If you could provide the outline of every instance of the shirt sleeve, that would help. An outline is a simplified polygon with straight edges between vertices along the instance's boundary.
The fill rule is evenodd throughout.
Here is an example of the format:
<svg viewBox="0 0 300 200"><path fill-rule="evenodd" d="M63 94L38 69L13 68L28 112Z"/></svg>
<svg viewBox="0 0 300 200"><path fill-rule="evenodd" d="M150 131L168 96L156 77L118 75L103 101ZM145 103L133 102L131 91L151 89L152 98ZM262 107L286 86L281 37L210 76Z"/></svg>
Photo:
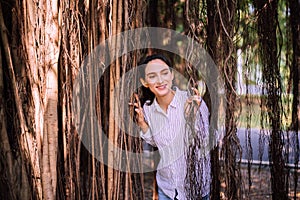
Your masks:
<svg viewBox="0 0 300 200"><path fill-rule="evenodd" d="M153 136L151 130L151 124L148 117L148 108L147 110L146 106L143 107L145 120L146 121L149 127L146 133L145 133L142 131L140 131L140 137L147 143L155 147L156 147L155 140L154 142Z"/></svg>
<svg viewBox="0 0 300 200"><path fill-rule="evenodd" d="M140 131L140 135L143 140L147 143L155 147L156 147L156 145L153 139L153 137L150 129L149 127L146 133L143 133L143 131Z"/></svg>

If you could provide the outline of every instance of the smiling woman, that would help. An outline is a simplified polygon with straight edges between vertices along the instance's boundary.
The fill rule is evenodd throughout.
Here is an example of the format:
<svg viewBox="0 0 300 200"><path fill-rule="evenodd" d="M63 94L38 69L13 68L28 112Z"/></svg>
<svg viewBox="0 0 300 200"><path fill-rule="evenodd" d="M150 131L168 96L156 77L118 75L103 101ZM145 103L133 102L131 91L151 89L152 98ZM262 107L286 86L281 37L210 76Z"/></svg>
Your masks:
<svg viewBox="0 0 300 200"><path fill-rule="evenodd" d="M153 146L158 148L159 152L161 158L157 167L157 172L156 179L158 187L158 194L159 200L170 199L189 199L189 186L195 184L186 178L189 174L196 174L197 182L201 182L198 188L200 191L194 196L198 199L208 199L210 191L210 155L203 149L206 145L209 133L208 129L209 125L209 112L206 104L199 95L198 91L194 88L195 96L188 96L187 91L183 91L173 85L174 73L168 60L164 56L155 54L146 58L143 64L140 68L143 68L141 76L142 88L149 94L150 100L143 96L143 103L141 103L137 94L135 96L136 102L130 104L135 106L136 117L136 121L141 130L140 134L142 139ZM186 154L187 147L194 144L189 142L194 136L194 132L198 136L202 150L196 146L196 155L192 158ZM194 126L188 127L186 119L187 113L192 113L195 122ZM190 161L194 163L195 168L188 168L187 166ZM192 106L198 107L193 111Z"/></svg>

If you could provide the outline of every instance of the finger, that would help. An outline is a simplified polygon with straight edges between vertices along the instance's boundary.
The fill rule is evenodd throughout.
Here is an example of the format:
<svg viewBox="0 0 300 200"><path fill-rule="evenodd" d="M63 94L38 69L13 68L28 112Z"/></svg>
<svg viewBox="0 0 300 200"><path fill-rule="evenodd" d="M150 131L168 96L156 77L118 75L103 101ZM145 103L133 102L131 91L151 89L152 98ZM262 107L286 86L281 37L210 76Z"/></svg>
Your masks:
<svg viewBox="0 0 300 200"><path fill-rule="evenodd" d="M134 109L138 114L143 114L143 109L140 107L138 107Z"/></svg>
<svg viewBox="0 0 300 200"><path fill-rule="evenodd" d="M191 89L194 91L195 95L199 96L199 92L196 88L192 87Z"/></svg>
<svg viewBox="0 0 300 200"><path fill-rule="evenodd" d="M144 117L143 110L140 108L141 109L137 108L136 107L135 111L137 114L137 119L142 120L140 119L144 119Z"/></svg>
<svg viewBox="0 0 300 200"><path fill-rule="evenodd" d="M188 99L187 98L186 103L190 104L192 101L192 99Z"/></svg>
<svg viewBox="0 0 300 200"><path fill-rule="evenodd" d="M140 114L140 110L137 108L135 108L135 111L139 114Z"/></svg>
<svg viewBox="0 0 300 200"><path fill-rule="evenodd" d="M193 101L201 99L200 98L200 97L196 95L192 96L191 100Z"/></svg>
<svg viewBox="0 0 300 200"><path fill-rule="evenodd" d="M193 103L193 102L197 104L198 105L200 105L201 100L200 100L199 96L194 95L194 96L189 97L186 101L186 104L189 105Z"/></svg>
<svg viewBox="0 0 300 200"><path fill-rule="evenodd" d="M196 95L192 97L192 101L196 102L199 106L201 101L200 96L196 96Z"/></svg>
<svg viewBox="0 0 300 200"><path fill-rule="evenodd" d="M141 104L138 96L135 92L134 94L135 98L137 103L138 103L138 107L141 107Z"/></svg>
<svg viewBox="0 0 300 200"><path fill-rule="evenodd" d="M133 103L129 102L128 104L131 106L137 107L138 109L139 105L138 103Z"/></svg>
<svg viewBox="0 0 300 200"><path fill-rule="evenodd" d="M194 96L189 96L191 97L187 98L186 103L190 104L191 103L192 103Z"/></svg>

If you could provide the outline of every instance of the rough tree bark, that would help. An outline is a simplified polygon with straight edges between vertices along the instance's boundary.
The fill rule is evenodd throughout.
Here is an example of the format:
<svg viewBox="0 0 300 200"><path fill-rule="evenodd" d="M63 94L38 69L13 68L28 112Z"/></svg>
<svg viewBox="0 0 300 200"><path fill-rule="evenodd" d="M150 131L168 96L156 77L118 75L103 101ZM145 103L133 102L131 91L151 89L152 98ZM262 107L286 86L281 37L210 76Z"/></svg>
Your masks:
<svg viewBox="0 0 300 200"><path fill-rule="evenodd" d="M217 11L217 1L215 0L210 0L212 1L207 1L207 26L206 31L207 29L207 47L209 55L211 56L213 60L216 64L218 67L218 44L219 34L220 22ZM211 199L219 200L220 198L220 172L219 151L219 147L217 144L216 146L211 152L211 160L212 176L212 180ZM210 120L211 127L217 127L217 121L218 117L217 114L217 110L212 110L211 113L210 119L214 119L215 120ZM213 79L214 78L215 80L208 80L212 83L216 82L218 77L214 76L209 76ZM217 94L218 88L213 88L214 91L210 91L211 94ZM216 130L212 130L210 131L214 131Z"/></svg>
<svg viewBox="0 0 300 200"><path fill-rule="evenodd" d="M27 1L22 4L16 3L15 12L18 16L16 24L20 24L19 30L21 37L20 43L24 50L26 59L25 61L28 74L21 80L29 79L30 89L28 92L29 96L25 97L21 97L20 92L24 89L17 86L17 79L15 73L15 69L21 69L23 66L13 66L22 63L18 60L13 60L13 57L22 60L15 55L11 56L9 45L2 15L1 18L2 39L5 47L6 62L8 67L9 75L12 85L17 110L17 114L21 133L18 138L22 157L21 165L23 180L27 177L31 177L28 182L24 182L24 187L28 188L26 192L19 192L23 194L22 198L55 199L56 189L56 179L57 175L56 170L57 144L57 120L57 101L58 97L57 92L57 67L60 43L59 41L58 6L57 1L41 1L37 4L32 1ZM34 118L32 119L30 114L24 113L28 110L24 110L23 103L26 99L29 112L34 112ZM30 188L34 188L32 192L29 192ZM18 37L18 35L14 35L11 37ZM33 104L29 103L33 99ZM30 123L33 124L31 128Z"/></svg>
<svg viewBox="0 0 300 200"><path fill-rule="evenodd" d="M33 140L32 133L29 132L27 127L23 110L22 103L18 90L16 78L14 70L13 62L7 34L9 33L5 25L4 20L2 13L2 7L0 3L0 27L2 43L3 45L5 58L8 69L9 78L11 82L16 109L17 115L19 122L20 130L21 134L18 140L20 147L23 151L21 154L21 163L19 166L21 169L21 175L22 179L21 183L21 187L17 189L15 194L17 198L30 198L31 189L29 183L30 181L27 176L25 169L25 165L27 164L31 167L36 165L35 158L36 155L33 146ZM39 171L33 168L33 176L38 179ZM39 180L33 180L35 189L37 189L40 184ZM24 158L25 162L22 162Z"/></svg>
<svg viewBox="0 0 300 200"><path fill-rule="evenodd" d="M288 199L285 183L286 178L285 165L283 154L283 135L281 123L281 83L278 59L276 32L278 24L278 15L277 8L278 4L277 0L268 1L268 0L260 1L262 0L257 0L253 2L258 15L258 33L260 45L260 56L262 63L263 82L265 83L264 87L266 91L266 98L265 102L268 113L268 125L270 125L269 157L271 162L274 163L270 166L271 170L271 177L272 199Z"/></svg>
<svg viewBox="0 0 300 200"><path fill-rule="evenodd" d="M57 161L58 125L58 115L57 111L58 107L58 62L60 50L60 21L61 19L58 1L54 0L49 1L45 1L44 4L45 8L44 12L47 13L44 26L45 31L44 34L45 39L44 44L44 66L46 83L45 84L46 90L45 88L44 107L45 108L44 115L44 131L43 143L42 170L43 197L47 199L56 199L57 176L56 165Z"/></svg>
<svg viewBox="0 0 300 200"><path fill-rule="evenodd" d="M12 152L11 147L9 140L6 126L6 122L5 109L3 98L1 98L0 101L0 120L1 118L0 125L0 159L2 160L6 160L5 164L2 164L4 169L9 169L4 172L4 176L11 177L15 176L14 175L14 168L13 164L14 164ZM1 64L0 71L0 96L4 97L4 88L3 73L3 69L2 52L0 48L0 66ZM16 199L16 192L14 187L13 187L13 183L12 179L8 179L7 182L8 186L7 188L13 188L8 190L9 191L5 196L4 194L4 198L11 199ZM0 16L1 19L4 16ZM1 4L0 6L0 11L1 9Z"/></svg>
<svg viewBox="0 0 300 200"><path fill-rule="evenodd" d="M300 116L300 109L299 105L300 101L299 97L300 87L299 77L300 69L300 2L295 0L290 0L289 2L291 14L290 16L292 31L293 54L293 61L292 65L291 74L293 82L293 93L292 91L294 98L293 97L292 123L292 128L295 132L299 130Z"/></svg>
<svg viewBox="0 0 300 200"><path fill-rule="evenodd" d="M234 41L233 42L235 31L235 22L237 1L233 0L228 1L224 0L219 1L221 2L217 2L217 8L221 25L220 40L220 64L225 84L226 111L225 122L225 134L221 153L224 160L224 172L226 188L225 189L225 194L228 199L233 200L242 198L242 186L240 166L242 152L240 142L237 135L237 119L239 106L240 104L237 98L236 87L236 81L237 65L234 57L236 53L236 47Z"/></svg>
<svg viewBox="0 0 300 200"><path fill-rule="evenodd" d="M298 135L299 131L300 117L300 95L299 97L300 89L300 84L299 80L300 70L300 2L296 0L289 0L290 16L290 21L292 33L293 54L293 58L290 76L291 76L293 85L292 94L293 92L292 113L292 118L291 129L293 133L295 154L294 155L295 159L294 163L297 167L299 164L299 155L300 147ZM297 189L299 176L295 169L294 176L294 199L297 199Z"/></svg>
<svg viewBox="0 0 300 200"><path fill-rule="evenodd" d="M43 117L42 108L40 89L40 84L39 71L38 67L39 65L39 61L38 52L36 52L36 48L38 44L35 36L35 28L38 26L37 21L38 15L36 7L33 1L25 1L21 4L17 4L17 10L19 10L19 18L24 19L20 21L21 27L21 41L25 56L27 59L26 61L27 75L31 89L33 104L30 108L34 113L34 125L33 129L35 133L35 139L37 151L37 155L31 155L35 156L36 164L34 167L35 172L35 177L39 177L37 184L38 196L42 198L41 173L41 168L40 168L42 156L41 150L42 148ZM38 32L37 28L36 32Z"/></svg>

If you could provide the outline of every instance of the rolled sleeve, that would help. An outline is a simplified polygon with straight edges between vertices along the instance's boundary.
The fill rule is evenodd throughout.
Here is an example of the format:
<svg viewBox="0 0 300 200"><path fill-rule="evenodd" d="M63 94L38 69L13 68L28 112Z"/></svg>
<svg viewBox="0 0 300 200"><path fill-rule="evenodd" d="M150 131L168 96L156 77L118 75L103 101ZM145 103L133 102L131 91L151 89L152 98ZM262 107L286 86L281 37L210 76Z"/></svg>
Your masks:
<svg viewBox="0 0 300 200"><path fill-rule="evenodd" d="M153 139L153 137L150 129L149 127L146 133L145 133L142 131L140 131L140 137L147 143L155 147L156 147L156 145Z"/></svg>

